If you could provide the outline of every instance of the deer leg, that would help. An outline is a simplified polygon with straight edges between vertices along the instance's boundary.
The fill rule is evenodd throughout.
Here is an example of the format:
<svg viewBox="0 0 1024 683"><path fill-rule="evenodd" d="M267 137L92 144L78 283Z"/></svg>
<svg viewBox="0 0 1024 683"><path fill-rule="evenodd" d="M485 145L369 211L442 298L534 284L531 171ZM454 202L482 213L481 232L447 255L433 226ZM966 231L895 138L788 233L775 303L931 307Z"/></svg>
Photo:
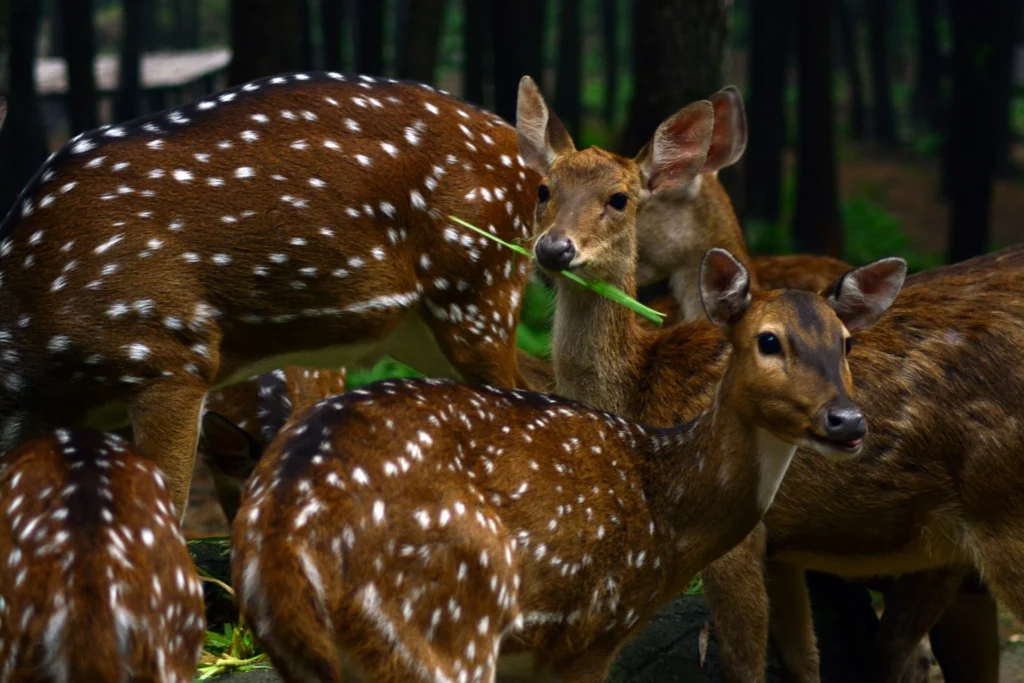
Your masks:
<svg viewBox="0 0 1024 683"><path fill-rule="evenodd" d="M997 683L999 676L1000 650L996 604L994 599L976 572L972 571L968 576L937 624L931 629L930 638L933 653L940 666L946 683Z"/></svg>
<svg viewBox="0 0 1024 683"><path fill-rule="evenodd" d="M765 568L767 593L770 605L776 607L770 610L770 629L779 651L781 662L791 681L816 682L820 676L820 664L809 595L803 569L793 565L777 562L767 562Z"/></svg>
<svg viewBox="0 0 1024 683"><path fill-rule="evenodd" d="M928 631L939 619L961 584L969 569L965 567L952 568L945 567L937 569L917 572L900 576L885 593L885 605L878 632L875 639L874 654L875 681L879 683L898 683L912 663L912 656L921 640Z"/></svg>
<svg viewBox="0 0 1024 683"><path fill-rule="evenodd" d="M1019 617L1024 618L1024 535L1018 528L1001 528L993 530L986 530L985 535L978 534L976 538L978 566L982 577L997 599L1002 600L1008 609Z"/></svg>
<svg viewBox="0 0 1024 683"><path fill-rule="evenodd" d="M705 597L713 620L725 683L749 683L765 680L769 618L769 607L764 576L764 564L765 534L763 525L759 524L741 543L700 572L704 583Z"/></svg>
<svg viewBox="0 0 1024 683"><path fill-rule="evenodd" d="M154 460L167 477L170 493L180 523L184 518L196 455L207 388L197 380L193 384L176 381L155 382L141 391L136 397L130 409L136 446L148 457Z"/></svg>

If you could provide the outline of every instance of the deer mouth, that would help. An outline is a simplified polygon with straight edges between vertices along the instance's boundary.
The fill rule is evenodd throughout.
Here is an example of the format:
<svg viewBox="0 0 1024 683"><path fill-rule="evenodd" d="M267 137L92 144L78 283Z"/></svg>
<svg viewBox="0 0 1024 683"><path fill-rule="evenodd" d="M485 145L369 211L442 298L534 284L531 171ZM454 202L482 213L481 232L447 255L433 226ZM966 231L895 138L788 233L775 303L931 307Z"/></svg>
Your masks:
<svg viewBox="0 0 1024 683"><path fill-rule="evenodd" d="M808 434L811 440L828 448L848 454L856 454L860 449L863 442L863 437L850 440L837 440L824 436L819 435L809 431Z"/></svg>

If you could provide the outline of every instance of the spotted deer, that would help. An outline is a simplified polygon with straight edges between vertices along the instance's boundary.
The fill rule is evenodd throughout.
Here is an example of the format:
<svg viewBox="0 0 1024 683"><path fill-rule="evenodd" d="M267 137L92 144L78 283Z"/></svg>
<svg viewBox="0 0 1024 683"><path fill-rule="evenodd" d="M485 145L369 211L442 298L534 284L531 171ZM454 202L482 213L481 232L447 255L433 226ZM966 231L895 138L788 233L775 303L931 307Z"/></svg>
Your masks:
<svg viewBox="0 0 1024 683"><path fill-rule="evenodd" d="M803 570L816 569L850 577L898 576L883 618L873 662L879 681L897 681L908 655L939 616L972 565L1015 613L1024 616L1024 546L1015 541L1024 522L1024 502L1015 494L1024 484L1019 454L1024 452L1024 436L1017 423L1024 410L1024 377L1018 352L1024 345L1024 246L910 278L891 310L868 331L857 317L843 319L850 338L849 361L869 428L856 462L839 464L807 455L795 458L765 519L744 542L702 571L728 681L763 680L769 622L768 589L772 590L772 625L785 666L796 681L817 681L818 663ZM542 176L535 219L535 254L542 269L565 268L635 293L638 213L665 188L690 181L701 167L688 146L707 134L706 105L686 108L664 122L638 157L629 160L593 147L579 152L532 82L525 78L520 88L517 121L521 156ZM656 332L643 328L628 311L557 276L553 356L558 392L649 424L667 426L692 420L712 404L728 348L711 327L697 320ZM893 287L895 272L860 268L844 273L820 293L828 301L869 297ZM793 363L805 352L797 345L786 350ZM766 585L762 569L766 557L771 581ZM817 441L804 454L826 448Z"/></svg>
<svg viewBox="0 0 1024 683"><path fill-rule="evenodd" d="M555 395L435 380L382 381L321 402L285 427L264 454L245 492L233 532L232 574L241 610L286 681L340 681L346 667L373 681L494 681L501 656L530 660L531 680L553 675L566 682L603 680L618 649L702 567L743 538L767 510L798 443L825 441L845 457L857 451L866 426L849 395L852 385L845 357L844 318L870 323L896 297L904 263L894 259L865 268L858 282L882 277L891 287L840 293L830 300L805 292L751 293L746 269L725 250L710 250L701 269L702 298L710 320L732 344L714 403L684 427L654 428ZM784 349L801 348L801 357L786 361Z"/></svg>
<svg viewBox="0 0 1024 683"><path fill-rule="evenodd" d="M386 353L427 374L520 387L527 385L516 365L515 332L529 261L450 222L451 213L508 240L527 238L535 177L517 157L514 129L497 117L426 85L333 73L296 73L263 78L172 110L77 135L40 168L0 227L0 452L52 424L76 424L111 430L132 426L136 443L166 472L178 515L184 514L205 396L211 390L287 365L326 369L371 362Z"/></svg>
<svg viewBox="0 0 1024 683"><path fill-rule="evenodd" d="M162 683L191 681L205 640L205 606L200 582L178 525L163 473L129 443L115 436L87 430L59 430L23 443L4 456L0 481L0 554L5 559L0 564L0 680L12 682L43 681L152 681Z"/></svg>
<svg viewBox="0 0 1024 683"><path fill-rule="evenodd" d="M773 289L791 288L818 292L852 267L832 257L800 254L761 256L751 257L728 195L718 177L719 171L738 162L747 146L747 126L742 96L736 86L727 86L708 98L714 108L712 140L704 167L689 181L656 193L637 210L639 260L637 268L637 286L644 287L667 279L671 296L661 295L654 306L668 315L666 323L704 318L696 285L699 266L704 253L711 247L725 248L735 255L751 273L752 286Z"/></svg>

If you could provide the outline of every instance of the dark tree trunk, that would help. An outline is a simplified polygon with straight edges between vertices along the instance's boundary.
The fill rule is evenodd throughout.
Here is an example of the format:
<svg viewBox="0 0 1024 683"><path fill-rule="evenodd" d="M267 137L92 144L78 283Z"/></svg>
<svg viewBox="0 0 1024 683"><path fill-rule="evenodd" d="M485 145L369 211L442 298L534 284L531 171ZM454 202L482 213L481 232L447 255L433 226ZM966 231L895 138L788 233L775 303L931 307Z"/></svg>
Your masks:
<svg viewBox="0 0 1024 683"><path fill-rule="evenodd" d="M835 129L833 104L831 31L835 0L798 0L799 92L799 135L796 210L794 225L795 251L827 255L842 259L843 243L838 202Z"/></svg>
<svg viewBox="0 0 1024 683"><path fill-rule="evenodd" d="M917 63L916 76L911 103L911 112L915 123L932 131L942 130L943 118L943 106L941 94L941 84L942 66L938 43L938 30L939 0L915 0L915 6L917 29Z"/></svg>
<svg viewBox="0 0 1024 683"><path fill-rule="evenodd" d="M344 71L344 60L342 50L342 40L344 20L344 9L343 0L321 0L321 24L322 32L324 69L332 71Z"/></svg>
<svg viewBox="0 0 1024 683"><path fill-rule="evenodd" d="M505 0L490 0L489 6L491 25L491 48L495 112L508 121L514 122L519 81L523 75L531 75L543 89L543 47L545 43L545 2L541 0L523 0L519 2L509 2Z"/></svg>
<svg viewBox="0 0 1024 683"><path fill-rule="evenodd" d="M288 0L295 3L297 7L299 27L298 39L300 58L300 69L307 71L311 70L315 67L314 52L311 27L311 13L310 0Z"/></svg>
<svg viewBox="0 0 1024 683"><path fill-rule="evenodd" d="M383 75L383 2L379 0L355 0L354 7L354 14L355 34L354 38L355 54L355 69L364 75L377 76Z"/></svg>
<svg viewBox="0 0 1024 683"><path fill-rule="evenodd" d="M175 24L173 44L180 49L196 49L200 46L201 24L200 0L173 0L172 4L174 15Z"/></svg>
<svg viewBox="0 0 1024 683"><path fill-rule="evenodd" d="M302 61L299 44L300 20L298 8L295 3L276 0L233 0L230 6L233 56L228 74L230 84L235 85L277 73L302 70Z"/></svg>
<svg viewBox="0 0 1024 683"><path fill-rule="evenodd" d="M560 0L561 11L559 23L559 49L555 103L555 110L572 137L577 137L581 134L582 116L581 90L582 86L582 63L580 0Z"/></svg>
<svg viewBox="0 0 1024 683"><path fill-rule="evenodd" d="M888 37L888 24L891 14L889 0L867 0L867 10L870 40L870 61L872 77L873 112L873 138L886 145L895 146L898 142L896 131L896 122L891 93L891 82Z"/></svg>
<svg viewBox="0 0 1024 683"><path fill-rule="evenodd" d="M949 190L951 203L948 257L949 262L961 261L989 250L991 200L1001 137L999 131L1009 106L1010 89L1008 83L1012 60L1013 39L1016 33L1014 0L992 0L980 3L973 0L952 0L952 22L954 38L953 77L950 118Z"/></svg>
<svg viewBox="0 0 1024 683"><path fill-rule="evenodd" d="M864 140L866 129L866 115L858 38L859 34L859 23L858 18L850 8L850 0L838 0L839 25L843 62L849 88L850 101L849 106L849 118L851 137L856 140Z"/></svg>
<svg viewBox="0 0 1024 683"><path fill-rule="evenodd" d="M1013 48L1024 35L1024 26L1022 14L1024 10L1022 3L1018 2L1013 4L1011 11L1013 18L1008 24L1009 35L1007 37L1011 53L1009 71L1003 85L1006 90L1007 106L999 110L1000 118L996 127L997 145L996 173L997 177L1011 177L1017 174L1013 159L1013 149L1015 134L1015 128L1009 104L1012 100L1014 88L1013 57Z"/></svg>
<svg viewBox="0 0 1024 683"><path fill-rule="evenodd" d="M516 18L517 26L517 32L522 41L518 49L518 60L521 65L520 77L525 74L529 74L541 85L545 69L545 51L547 31L547 7L550 0L523 0L517 3L519 12ZM518 79L513 91L517 94L518 88Z"/></svg>
<svg viewBox="0 0 1024 683"><path fill-rule="evenodd" d="M463 0L464 20L463 35L464 69L464 96L466 100L480 106L487 106L485 99L485 74L487 70L486 36L489 24L487 14L489 3L478 0Z"/></svg>
<svg viewBox="0 0 1024 683"><path fill-rule="evenodd" d="M118 90L115 103L114 119L119 123L136 118L141 114L141 60L144 47L147 8L144 6L152 0L124 0L123 7L121 46L119 68Z"/></svg>
<svg viewBox="0 0 1024 683"><path fill-rule="evenodd" d="M618 8L619 4L617 0L601 0L602 6L602 25L603 59L605 87L605 96L603 118L607 126L614 127L616 115L619 89L619 58L618 39L619 31Z"/></svg>
<svg viewBox="0 0 1024 683"><path fill-rule="evenodd" d="M35 84L36 45L41 24L41 6L37 0L9 0L9 72L8 111L5 124L0 131L0 203L4 211L13 204L21 190L47 157L46 131L43 126L39 100Z"/></svg>
<svg viewBox="0 0 1024 683"><path fill-rule="evenodd" d="M731 22L731 4L720 0L638 0L632 4L632 42L634 89L627 124L615 147L622 154L635 155L646 143L663 120L690 102L707 97L723 86Z"/></svg>
<svg viewBox="0 0 1024 683"><path fill-rule="evenodd" d="M397 77L430 84L434 84L441 32L446 4L444 0L402 0L405 7L399 29L400 38L397 42L396 71Z"/></svg>
<svg viewBox="0 0 1024 683"><path fill-rule="evenodd" d="M758 0L752 3L750 19L751 33L749 60L750 80L750 95L748 107L748 126L749 136L746 154L746 216L772 221L780 219L782 176L782 156L786 139L786 111L784 97L788 71L790 36L794 33L793 0Z"/></svg>
<svg viewBox="0 0 1024 683"><path fill-rule="evenodd" d="M58 0L51 0L46 5L48 14L50 18L50 31L49 54L46 56L57 57L65 57L64 48L65 43L64 18L64 8Z"/></svg>
<svg viewBox="0 0 1024 683"><path fill-rule="evenodd" d="M97 110L96 87L94 67L95 55L95 32L93 28L93 0L76 0L72 2L64 2L61 6L62 20L65 26L74 26L75 30L65 32L62 51L66 59L68 84L68 91L66 101L72 135L97 127Z"/></svg>

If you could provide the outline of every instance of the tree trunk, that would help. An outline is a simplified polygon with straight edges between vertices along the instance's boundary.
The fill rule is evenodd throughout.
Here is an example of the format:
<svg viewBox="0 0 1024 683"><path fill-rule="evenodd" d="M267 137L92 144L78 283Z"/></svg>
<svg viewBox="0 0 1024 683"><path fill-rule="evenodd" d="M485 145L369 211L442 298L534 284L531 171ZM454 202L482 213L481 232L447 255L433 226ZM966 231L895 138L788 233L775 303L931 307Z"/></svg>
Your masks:
<svg viewBox="0 0 1024 683"><path fill-rule="evenodd" d="M831 31L835 0L798 0L799 92L799 135L796 210L794 225L795 250L842 258L843 244L838 201L835 130L832 83L832 66Z"/></svg>
<svg viewBox="0 0 1024 683"><path fill-rule="evenodd" d="M321 0L321 21L324 69L331 71L344 71L344 59L342 51L342 40L344 20L344 9L343 0Z"/></svg>
<svg viewBox="0 0 1024 683"><path fill-rule="evenodd" d="M396 77L430 84L434 84L441 32L446 5L445 0L403 0L406 5L399 28L400 38L397 42Z"/></svg>
<svg viewBox="0 0 1024 683"><path fill-rule="evenodd" d="M8 111L5 124L0 131L0 209L6 211L13 203L22 189L47 157L46 132L43 125L39 100L35 84L36 47L41 21L41 4L36 0L9 0L9 72Z"/></svg>
<svg viewBox="0 0 1024 683"><path fill-rule="evenodd" d="M72 135L95 128L97 124L97 104L94 66L95 58L95 32L93 28L93 0L76 0L72 2L64 2L61 6L62 20L65 26L73 26L75 30L64 32L63 51L67 66L68 91L66 101Z"/></svg>
<svg viewBox="0 0 1024 683"><path fill-rule="evenodd" d="M172 4L175 24L173 44L178 48L191 50L196 49L200 46L201 25L200 0L173 0Z"/></svg>
<svg viewBox="0 0 1024 683"><path fill-rule="evenodd" d="M941 84L942 66L938 43L938 9L939 0L915 0L915 6L917 29L917 61L916 76L911 103L911 113L915 123L931 131L941 131L943 122L943 106L941 94Z"/></svg>
<svg viewBox="0 0 1024 683"><path fill-rule="evenodd" d="M546 4L543 0L523 0L519 2L509 2L505 0L491 0L487 2L491 22L492 68L495 112L509 122L514 122L519 81L523 75L531 75L543 90L543 49L545 44Z"/></svg>
<svg viewBox="0 0 1024 683"><path fill-rule="evenodd" d="M989 248L991 199L1001 137L999 131L1009 106L1009 75L1011 70L1013 41L1016 33L1014 0L992 0L980 3L973 0L952 0L952 22L954 38L953 81L951 104L949 171L951 211L950 215L948 261L956 262L987 252Z"/></svg>
<svg viewBox="0 0 1024 683"><path fill-rule="evenodd" d="M620 153L632 156L639 152L662 121L690 102L707 97L723 86L731 24L731 3L724 0L637 0L632 5L632 45L634 80L633 96L627 123L620 138L614 146Z"/></svg>
<svg viewBox="0 0 1024 683"><path fill-rule="evenodd" d="M856 140L863 140L865 136L865 123L866 115L858 38L859 34L859 23L858 18L850 8L850 0L838 0L839 25L842 55L848 83L850 100L849 107L849 118L851 137Z"/></svg>
<svg viewBox="0 0 1024 683"><path fill-rule="evenodd" d="M119 68L118 90L115 103L114 117L116 122L124 122L138 117L141 113L141 60L143 51L146 14L145 4L152 0L124 0L123 7L121 46Z"/></svg>
<svg viewBox="0 0 1024 683"><path fill-rule="evenodd" d="M300 25L299 9L295 3L276 0L232 0L230 7L231 13L231 43L233 55L228 74L229 83L235 85L278 73L302 70L302 60L299 43Z"/></svg>
<svg viewBox="0 0 1024 683"><path fill-rule="evenodd" d="M365 75L376 76L383 76L383 2L379 0L355 0L354 6L355 32L354 40L355 52L355 66L357 71Z"/></svg>
<svg viewBox="0 0 1024 683"><path fill-rule="evenodd" d="M559 50L555 102L555 110L571 135L576 139L581 134L582 118L581 92L582 88L582 58L580 0L560 0L561 10L559 24Z"/></svg>
<svg viewBox="0 0 1024 683"><path fill-rule="evenodd" d="M867 0L867 7L870 41L870 60L872 76L873 116L874 139L888 146L898 145L895 116L891 94L891 82L887 28L891 13L888 4L889 0Z"/></svg>
<svg viewBox="0 0 1024 683"><path fill-rule="evenodd" d="M746 153L746 216L772 221L776 221L781 217L782 157L786 139L786 110L784 98L788 71L790 37L794 29L793 0L758 0L752 3L750 19L750 50L748 59L750 76L750 95L747 109L749 138Z"/></svg>
<svg viewBox="0 0 1024 683"><path fill-rule="evenodd" d="M544 0L521 0L518 4L519 12L517 19L517 33L523 41L518 51L518 59L521 66L521 75L529 73L543 89L542 81L545 69L545 55L547 20L547 8L548 2ZM518 80L514 92L518 92Z"/></svg>
<svg viewBox="0 0 1024 683"><path fill-rule="evenodd" d="M48 53L46 56L53 57L65 57L64 48L65 43L64 14L62 4L57 0L51 0L43 6L50 19L50 23Z"/></svg>
<svg viewBox="0 0 1024 683"><path fill-rule="evenodd" d="M618 28L619 24L618 15L618 8L619 4L617 0L602 0L602 30L605 95L603 117L605 124L610 128L615 127L618 95L619 71Z"/></svg>
<svg viewBox="0 0 1024 683"><path fill-rule="evenodd" d="M291 0L289 1L295 3L298 14L298 22L299 26L298 39L298 44L300 56L300 70L307 71L311 70L315 68L314 50L313 46L311 26L311 13L310 0Z"/></svg>
<svg viewBox="0 0 1024 683"><path fill-rule="evenodd" d="M485 74L487 70L486 57L486 37L489 24L487 14L489 3L479 0L464 0L463 5L464 20L463 33L464 75L464 99L479 106L487 106L485 99Z"/></svg>

